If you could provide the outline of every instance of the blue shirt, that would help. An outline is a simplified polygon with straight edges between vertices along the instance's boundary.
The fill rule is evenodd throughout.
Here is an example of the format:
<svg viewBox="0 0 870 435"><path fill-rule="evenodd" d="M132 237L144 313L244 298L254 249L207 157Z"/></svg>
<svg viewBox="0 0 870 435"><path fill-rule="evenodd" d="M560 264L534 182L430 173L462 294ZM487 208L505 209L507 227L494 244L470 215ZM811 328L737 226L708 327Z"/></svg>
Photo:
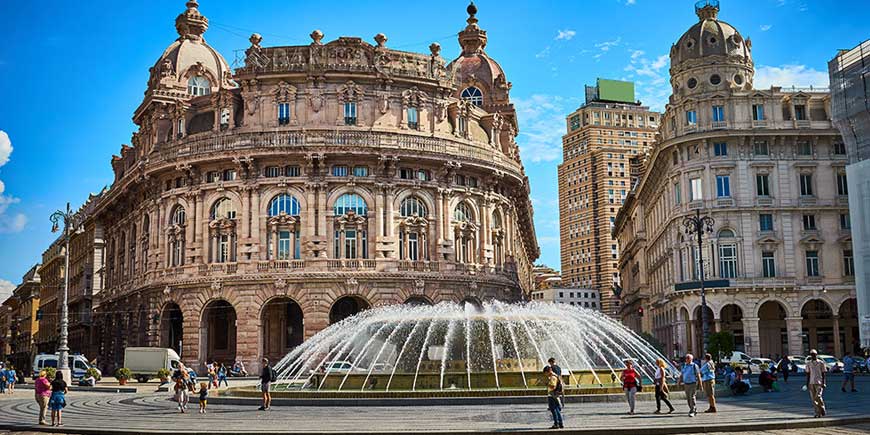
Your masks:
<svg viewBox="0 0 870 435"><path fill-rule="evenodd" d="M846 356L843 360L843 370L844 374L848 373L849 374L853 373L855 362L855 360L850 356Z"/></svg>
<svg viewBox="0 0 870 435"><path fill-rule="evenodd" d="M715 371L713 368L713 362L705 362L701 367L701 375L702 381L706 381L715 380Z"/></svg>
<svg viewBox="0 0 870 435"><path fill-rule="evenodd" d="M697 366L693 363L689 364L684 364L681 370L681 378L683 383L688 384L692 384L698 382L697 372L698 370Z"/></svg>

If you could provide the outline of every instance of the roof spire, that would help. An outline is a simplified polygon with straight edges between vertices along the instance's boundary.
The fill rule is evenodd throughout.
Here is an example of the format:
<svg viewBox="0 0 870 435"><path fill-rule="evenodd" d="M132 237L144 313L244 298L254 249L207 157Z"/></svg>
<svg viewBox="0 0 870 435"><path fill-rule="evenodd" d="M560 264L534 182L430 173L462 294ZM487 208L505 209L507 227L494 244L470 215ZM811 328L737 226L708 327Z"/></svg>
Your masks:
<svg viewBox="0 0 870 435"><path fill-rule="evenodd" d="M176 18L176 29L180 38L194 40L198 41L202 40L202 36L208 28L208 19L197 10L199 5L197 0L188 0L186 4L187 9Z"/></svg>
<svg viewBox="0 0 870 435"><path fill-rule="evenodd" d="M700 0L695 3L695 11L697 15L701 21L708 20L718 20L719 4L719 0Z"/></svg>
<svg viewBox="0 0 870 435"><path fill-rule="evenodd" d="M486 31L481 29L478 25L478 20L476 16L478 9L472 0L466 10L469 16L466 21L468 23L465 29L459 33L459 43L463 50L462 54L466 56L483 52L487 42Z"/></svg>

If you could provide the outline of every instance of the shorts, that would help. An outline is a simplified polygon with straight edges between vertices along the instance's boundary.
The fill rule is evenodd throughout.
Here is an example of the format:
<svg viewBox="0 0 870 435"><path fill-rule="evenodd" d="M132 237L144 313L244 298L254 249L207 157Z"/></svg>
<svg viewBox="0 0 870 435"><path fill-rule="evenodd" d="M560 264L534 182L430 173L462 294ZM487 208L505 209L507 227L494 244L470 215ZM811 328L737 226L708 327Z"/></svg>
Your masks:
<svg viewBox="0 0 870 435"><path fill-rule="evenodd" d="M706 396L713 396L714 392L714 385L715 385L713 380L709 380L707 381L703 381L702 384L703 391Z"/></svg>
<svg viewBox="0 0 870 435"><path fill-rule="evenodd" d="M270 391L270 388L271 382L261 382L261 392L263 392L265 393Z"/></svg>
<svg viewBox="0 0 870 435"><path fill-rule="evenodd" d="M853 381L854 379L854 373L844 373L844 381Z"/></svg>
<svg viewBox="0 0 870 435"><path fill-rule="evenodd" d="M207 403L207 399L201 399L200 398L199 403L201 407L206 407Z"/></svg>
<svg viewBox="0 0 870 435"><path fill-rule="evenodd" d="M60 411L66 406L65 395L63 392L53 392L50 397L48 405L50 410L55 411Z"/></svg>

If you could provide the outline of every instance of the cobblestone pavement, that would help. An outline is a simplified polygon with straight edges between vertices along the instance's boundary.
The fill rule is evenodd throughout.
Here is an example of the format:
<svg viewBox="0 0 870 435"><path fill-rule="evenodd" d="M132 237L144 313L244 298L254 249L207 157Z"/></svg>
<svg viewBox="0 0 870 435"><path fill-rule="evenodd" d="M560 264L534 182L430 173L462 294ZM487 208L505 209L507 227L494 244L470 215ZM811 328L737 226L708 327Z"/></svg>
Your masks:
<svg viewBox="0 0 870 435"><path fill-rule="evenodd" d="M327 432L334 433L399 432L412 433L452 431L513 432L547 428L550 422L545 403L539 405L356 407L275 407L270 411L257 411L256 406L210 405L206 416L198 413L194 403L187 414L180 414L165 393L114 394L73 392L68 398L69 405L64 412L65 429L71 432L86 428L121 430L131 433L226 433ZM671 415L653 415L654 402L638 402L638 415L626 416L627 406L623 404L568 404L565 410L566 428L583 431L599 431L621 429L626 433L652 428L670 428L685 434L688 426L704 433L743 431L747 433L793 434L816 433L837 434L868 433L870 422L862 426L784 431L757 425L787 423L815 422L807 393L800 390L801 384L794 380L777 393L756 393L742 397L722 397L719 402L719 413L687 417L685 401L674 401L678 411ZM839 389L839 378L833 377L825 394L829 419L870 417L870 376L858 379L859 393L842 393ZM29 425L36 420L37 407L31 392L22 391L13 396L0 396L0 427L25 431L37 429ZM700 410L706 409L706 400L699 399ZM752 428L769 431L752 432Z"/></svg>

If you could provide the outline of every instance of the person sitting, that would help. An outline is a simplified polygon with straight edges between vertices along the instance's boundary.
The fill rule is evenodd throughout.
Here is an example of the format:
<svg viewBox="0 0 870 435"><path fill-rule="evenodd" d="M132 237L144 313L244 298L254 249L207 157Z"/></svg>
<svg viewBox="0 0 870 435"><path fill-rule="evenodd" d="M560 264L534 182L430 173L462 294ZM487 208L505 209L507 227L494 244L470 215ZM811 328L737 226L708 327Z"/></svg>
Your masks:
<svg viewBox="0 0 870 435"><path fill-rule="evenodd" d="M770 370L766 369L761 371L759 375L759 383L762 387L764 392L768 392L773 391L773 385L777 378Z"/></svg>
<svg viewBox="0 0 870 435"><path fill-rule="evenodd" d="M729 386L733 395L741 395L745 394L749 391L751 384L750 386L749 380L744 377L743 370L741 367L736 367L732 373L729 378Z"/></svg>
<svg viewBox="0 0 870 435"><path fill-rule="evenodd" d="M79 381L78 386L94 387L96 384L96 378L91 374L90 374L86 377L85 377Z"/></svg>

